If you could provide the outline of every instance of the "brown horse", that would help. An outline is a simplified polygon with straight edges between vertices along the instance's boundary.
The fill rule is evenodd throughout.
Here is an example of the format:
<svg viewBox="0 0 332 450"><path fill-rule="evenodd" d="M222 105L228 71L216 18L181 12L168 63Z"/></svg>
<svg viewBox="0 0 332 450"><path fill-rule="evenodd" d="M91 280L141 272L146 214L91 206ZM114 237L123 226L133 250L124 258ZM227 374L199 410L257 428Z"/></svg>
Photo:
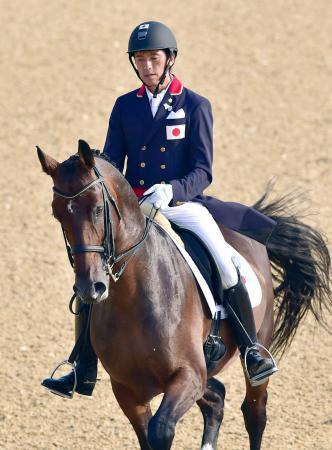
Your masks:
<svg viewBox="0 0 332 450"><path fill-rule="evenodd" d="M137 435L142 450L166 450L171 448L177 422L197 401L204 418L204 430L201 447L205 450L216 449L218 434L223 417L225 390L223 384L214 378L236 355L237 347L227 320L222 322L221 335L227 347L227 353L215 369L207 374L203 345L209 333L211 321L194 278L172 241L160 228L148 222L142 213L133 190L120 172L104 157L93 151L84 141L80 141L79 153L61 164L38 149L38 154L43 170L52 177L54 185L53 213L62 226L73 256L76 291L83 302L93 303L90 326L90 332L93 348L110 376L114 393L121 408L130 421ZM225 237L250 263L257 275L263 292L262 301L254 310L259 342L283 352L290 343L302 319L310 309L318 321L322 321L322 308L330 306L329 270L330 266L329 254L323 239L318 232L300 222L294 215L285 213L285 202L278 202L264 207L262 200L255 206L277 220L277 225L266 247L231 230L222 229ZM267 383L254 387L247 381L242 410L250 441L250 450L259 450L266 421ZM149 404L152 398L160 393L164 394L157 412L152 416ZM271 262L279 285L274 291ZM273 313L275 305L277 311L275 331Z"/></svg>

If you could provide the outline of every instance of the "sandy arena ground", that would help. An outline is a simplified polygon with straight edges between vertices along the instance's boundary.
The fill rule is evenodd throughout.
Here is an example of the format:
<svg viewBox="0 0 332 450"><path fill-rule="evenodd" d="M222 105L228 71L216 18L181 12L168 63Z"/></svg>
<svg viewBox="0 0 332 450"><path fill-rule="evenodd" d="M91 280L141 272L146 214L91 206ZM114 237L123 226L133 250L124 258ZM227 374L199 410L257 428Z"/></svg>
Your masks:
<svg viewBox="0 0 332 450"><path fill-rule="evenodd" d="M76 151L78 138L84 138L94 147L103 147L110 111L117 96L139 85L125 55L129 33L138 22L151 19L164 21L175 31L180 49L175 71L184 84L212 100L215 121L215 148L214 181L209 193L225 198L252 204L261 193L268 179L276 177L278 193L295 186L307 191L312 202L308 222L332 237L331 207L332 87L332 4L330 0L194 0L190 2L128 1L0 0L0 43L1 229L1 282L0 447L4 449L138 449L134 432L115 401L106 373L100 369L101 382L97 386L92 400L76 396L71 402L49 394L39 384L57 362L67 356L73 342L73 318L66 309L74 277L67 259L60 228L51 216L51 180L42 174L35 150L36 143L56 158L63 160ZM328 450L332 448L332 393L331 338L308 317L302 326L288 354L280 363L280 373L271 380L269 391L268 420L262 448L272 450ZM237 361L221 378L227 389L226 413L218 448L240 450L249 448L240 409L244 391L244 381ZM199 449L203 421L195 406L177 426L174 450Z"/></svg>

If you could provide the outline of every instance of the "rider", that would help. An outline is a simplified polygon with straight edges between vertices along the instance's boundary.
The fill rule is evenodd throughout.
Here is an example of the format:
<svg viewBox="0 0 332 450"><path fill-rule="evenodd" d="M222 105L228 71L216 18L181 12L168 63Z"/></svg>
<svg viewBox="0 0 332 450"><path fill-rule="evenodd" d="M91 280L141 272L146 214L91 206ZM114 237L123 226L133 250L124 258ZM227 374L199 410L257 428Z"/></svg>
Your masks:
<svg viewBox="0 0 332 450"><path fill-rule="evenodd" d="M215 198L203 195L203 190L212 182L212 113L209 101L183 86L181 82L172 72L178 50L176 40L171 30L162 23L150 21L142 23L135 28L130 37L128 47L129 60L142 83L141 87L118 98L111 114L104 150L122 172L127 158L126 177L139 198L144 194L151 194L148 200L163 212L165 216L179 226L190 229L200 237L212 253L219 269L224 289L225 303L242 358L246 359L249 381L253 384L260 384L277 370L273 360L260 354L251 304L246 287L235 265L232 250L226 243L216 222L251 236L265 244L274 226L274 221L251 208L237 203L223 202ZM86 345L81 352L77 366L77 381L76 392L90 396L95 384L97 369L97 359L90 345ZM73 390L74 377L71 373L58 379L48 378L41 383L53 392L66 396Z"/></svg>

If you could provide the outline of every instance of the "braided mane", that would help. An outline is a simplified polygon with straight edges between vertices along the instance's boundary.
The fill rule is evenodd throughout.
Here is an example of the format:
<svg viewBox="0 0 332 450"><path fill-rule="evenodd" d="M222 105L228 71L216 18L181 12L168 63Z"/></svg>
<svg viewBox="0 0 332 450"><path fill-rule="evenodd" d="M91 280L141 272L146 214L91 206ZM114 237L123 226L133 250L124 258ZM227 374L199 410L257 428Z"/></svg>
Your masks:
<svg viewBox="0 0 332 450"><path fill-rule="evenodd" d="M98 149L91 149L92 152L94 157L98 157L103 159L111 164L115 167L117 167L116 166L115 162L111 160L109 156L105 153L102 152ZM78 153L75 154L70 156L64 163L69 162L76 161L80 159L80 158Z"/></svg>

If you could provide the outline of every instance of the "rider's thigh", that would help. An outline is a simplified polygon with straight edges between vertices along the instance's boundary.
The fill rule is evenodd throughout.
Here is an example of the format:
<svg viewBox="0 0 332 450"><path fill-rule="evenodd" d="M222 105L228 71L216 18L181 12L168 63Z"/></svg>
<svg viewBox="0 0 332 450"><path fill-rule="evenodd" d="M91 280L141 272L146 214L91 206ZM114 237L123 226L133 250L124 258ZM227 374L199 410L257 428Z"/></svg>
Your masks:
<svg viewBox="0 0 332 450"><path fill-rule="evenodd" d="M201 238L210 251L216 262L221 274L223 284L225 288L229 288L235 285L238 281L238 275L235 267L232 261L233 254L233 250L225 241L220 229L207 208L200 204L195 202L188 202L179 206L167 208L161 211L166 217L177 225L184 228L188 229Z"/></svg>

